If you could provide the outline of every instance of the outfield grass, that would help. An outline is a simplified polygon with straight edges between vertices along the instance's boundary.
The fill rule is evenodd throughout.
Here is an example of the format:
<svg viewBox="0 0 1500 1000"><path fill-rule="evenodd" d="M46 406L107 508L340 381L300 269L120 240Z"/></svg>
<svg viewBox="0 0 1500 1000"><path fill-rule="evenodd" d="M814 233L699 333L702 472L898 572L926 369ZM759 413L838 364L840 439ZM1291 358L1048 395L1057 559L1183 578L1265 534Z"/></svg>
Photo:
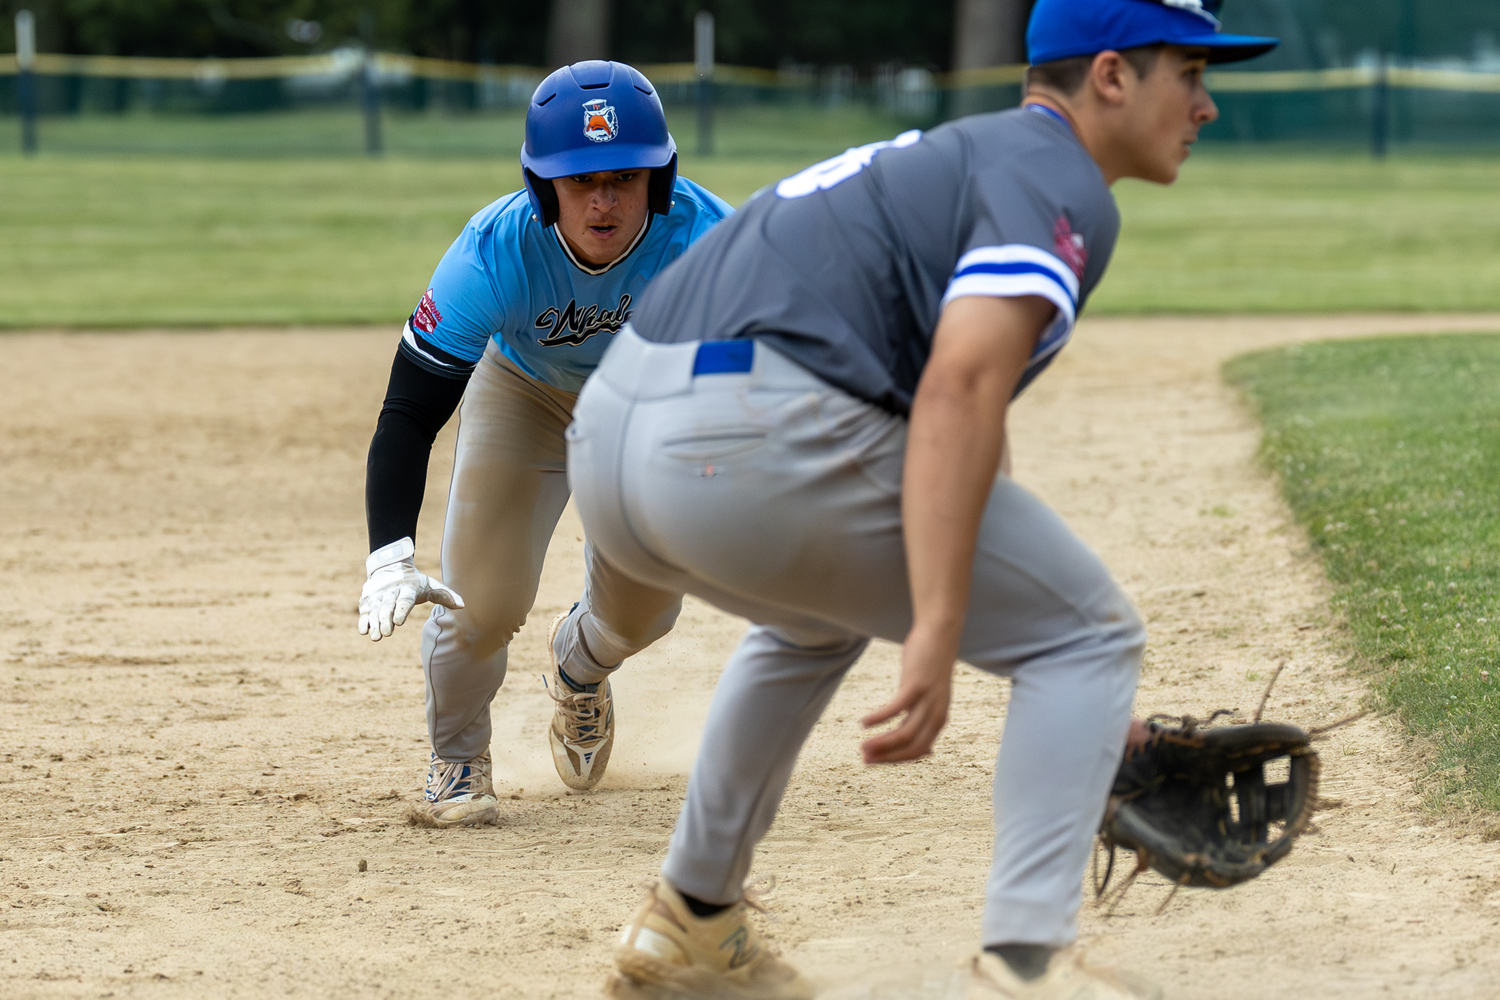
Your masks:
<svg viewBox="0 0 1500 1000"><path fill-rule="evenodd" d="M522 138L519 115L386 117L388 156L375 162L356 155L302 155L358 149L358 119L338 111L288 115L45 119L41 158L0 157L0 325L9 327L398 322L419 295L438 258L472 212L520 184L514 156ZM1089 308L1098 313L1500 309L1500 156L1399 156L1380 164L1352 155L1278 152L1223 146L1200 152L1171 190L1126 181L1116 188L1125 224L1113 266ZM896 133L905 123L858 109L754 106L723 111L716 127L717 156L697 157L690 112L673 108L684 172L738 204L761 186L845 147Z"/></svg>
<svg viewBox="0 0 1500 1000"><path fill-rule="evenodd" d="M0 325L12 327L62 326L117 327L209 324L398 323L415 304L438 260L472 213L520 184L518 167L509 160L336 159L273 161L146 159L124 160L49 160L0 162ZM730 161L694 171L694 176L736 201L745 199L764 179L796 169L801 160L770 166Z"/></svg>
<svg viewBox="0 0 1500 1000"><path fill-rule="evenodd" d="M1115 187L1124 223L1117 257L1093 304L1104 312L1283 312L1500 310L1500 156L1409 154L1378 163L1360 155L1313 155L1219 146L1193 157L1171 189L1124 180Z"/></svg>
<svg viewBox="0 0 1500 1000"><path fill-rule="evenodd" d="M1378 696L1416 731L1431 738L1438 748L1438 795L1462 803L1500 810L1500 335L1454 335L1301 345L1244 356L1226 365L1226 378L1245 389L1265 422L1263 457L1280 476L1287 499L1321 555L1348 620L1359 660L1371 671Z"/></svg>
<svg viewBox="0 0 1500 1000"><path fill-rule="evenodd" d="M139 137L138 153L197 146L198 156L80 155L129 138L132 118L43 121L44 141L78 153L47 153L33 160L0 157L0 327L399 323L419 297L438 259L474 211L519 186L520 116L469 118L446 126L430 116L386 119L388 145L398 152L374 161L361 156L300 157L297 151L317 148L323 130L354 143L359 120L346 115L312 113L290 116L152 119L145 124L160 132ZM857 111L751 109L720 122L716 143L725 155L695 157L691 128L683 138L683 171L737 205L763 185L845 147L891 134L901 123ZM443 144L476 141L475 134L495 144L494 156L450 156Z"/></svg>

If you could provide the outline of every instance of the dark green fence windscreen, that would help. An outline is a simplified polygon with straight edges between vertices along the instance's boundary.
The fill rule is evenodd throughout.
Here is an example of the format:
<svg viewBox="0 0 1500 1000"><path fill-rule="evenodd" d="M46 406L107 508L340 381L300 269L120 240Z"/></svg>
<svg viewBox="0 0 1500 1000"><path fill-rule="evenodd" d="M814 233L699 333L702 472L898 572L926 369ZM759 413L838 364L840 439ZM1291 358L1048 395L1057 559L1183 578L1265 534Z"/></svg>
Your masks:
<svg viewBox="0 0 1500 1000"><path fill-rule="evenodd" d="M1283 40L1277 51L1232 70L1239 73L1319 71L1319 77L1286 81L1284 90L1215 89L1222 118L1205 132L1205 138L1332 143L1361 143L1384 138L1393 143L1500 144L1500 1L1481 0L1227 0L1222 14L1226 30L1275 35Z"/></svg>
<svg viewBox="0 0 1500 1000"><path fill-rule="evenodd" d="M427 155L513 153L520 140L519 118L544 69L441 61L390 53L374 55L348 45L309 56L212 60L37 54L28 82L39 150L52 153L150 152L237 155L356 154L374 149ZM1212 72L1209 82L1222 114L1202 135L1206 142L1288 143L1368 147L1500 145L1500 0L1227 0L1222 14L1226 30L1278 35L1284 44L1267 57ZM911 126L928 126L960 112L1008 107L1020 100L1020 66L951 73L892 61L870 68L784 63L776 69L719 65L705 89L688 63L643 67L658 83L682 148L735 154L737 137L784 133L793 147L801 134L823 131L865 141ZM20 148L22 88L15 56L0 49L0 153ZM699 138L694 105L706 94L712 97L714 135Z"/></svg>

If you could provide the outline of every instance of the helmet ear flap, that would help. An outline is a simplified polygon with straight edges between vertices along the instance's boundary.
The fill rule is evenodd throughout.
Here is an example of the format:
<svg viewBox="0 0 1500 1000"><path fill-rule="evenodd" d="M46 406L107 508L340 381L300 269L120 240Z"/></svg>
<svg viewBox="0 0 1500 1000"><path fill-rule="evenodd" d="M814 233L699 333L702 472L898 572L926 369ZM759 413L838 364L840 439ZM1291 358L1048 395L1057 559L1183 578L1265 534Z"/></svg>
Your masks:
<svg viewBox="0 0 1500 1000"><path fill-rule="evenodd" d="M677 156L674 152L671 159L664 167L652 168L648 184L648 206L651 212L662 215L668 215L672 206L672 195L677 174Z"/></svg>
<svg viewBox="0 0 1500 1000"><path fill-rule="evenodd" d="M533 208L541 225L545 228L553 225L559 220L560 208L555 188L551 180L539 177L530 170L523 167L526 185Z"/></svg>

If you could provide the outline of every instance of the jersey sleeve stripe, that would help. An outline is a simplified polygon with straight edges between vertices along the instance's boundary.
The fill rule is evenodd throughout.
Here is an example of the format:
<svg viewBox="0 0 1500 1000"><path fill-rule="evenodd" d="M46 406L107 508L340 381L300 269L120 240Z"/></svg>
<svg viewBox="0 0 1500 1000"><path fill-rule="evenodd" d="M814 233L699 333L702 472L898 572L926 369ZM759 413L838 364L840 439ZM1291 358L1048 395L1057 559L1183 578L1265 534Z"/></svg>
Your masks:
<svg viewBox="0 0 1500 1000"><path fill-rule="evenodd" d="M1035 295L1048 299L1057 307L1060 316L1071 327L1075 314L1075 303L1068 291L1052 274L1037 270L1018 273L972 273L956 277L950 282L941 304L945 306L954 299L969 296L1016 297Z"/></svg>
<svg viewBox="0 0 1500 1000"><path fill-rule="evenodd" d="M1035 294L1051 301L1057 308L1057 315L1039 339L1027 366L1022 382L1023 386L1048 363L1071 337L1077 310L1078 279L1071 269L1051 253L1027 244L975 248L962 256L941 302L944 306L955 298L973 296L1016 297Z"/></svg>
<svg viewBox="0 0 1500 1000"><path fill-rule="evenodd" d="M1019 267L1029 265L1036 270L1052 275L1068 293L1069 297L1076 303L1079 292L1078 278L1070 267L1050 252L1029 244L1010 244L1001 246L979 247L964 254L957 263L954 274L955 279L982 267L1007 266Z"/></svg>
<svg viewBox="0 0 1500 1000"><path fill-rule="evenodd" d="M429 342L414 331L409 320L404 327L400 349L414 363L425 370L444 377L467 380L477 366L477 361L470 361L457 357Z"/></svg>
<svg viewBox="0 0 1500 1000"><path fill-rule="evenodd" d="M941 302L942 307L957 298L971 296L1009 297L1036 295L1051 301L1058 309L1056 318L1039 340L1028 366L1029 371L1054 355L1070 337L1077 312L1078 279L1071 269L1051 253L1027 243L975 248L961 257Z"/></svg>
<svg viewBox="0 0 1500 1000"><path fill-rule="evenodd" d="M1042 274L1056 281L1057 275L1051 269L1029 262L1013 262L1011 263L979 263L970 265L957 273L955 279L977 274ZM1074 297L1069 288L1070 299Z"/></svg>

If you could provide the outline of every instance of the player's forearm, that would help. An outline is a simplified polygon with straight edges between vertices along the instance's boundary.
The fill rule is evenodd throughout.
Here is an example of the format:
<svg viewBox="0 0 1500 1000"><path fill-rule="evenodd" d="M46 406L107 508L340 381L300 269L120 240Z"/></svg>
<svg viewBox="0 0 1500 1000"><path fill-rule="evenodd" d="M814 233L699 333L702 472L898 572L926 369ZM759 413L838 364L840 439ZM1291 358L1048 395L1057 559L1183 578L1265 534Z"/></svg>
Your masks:
<svg viewBox="0 0 1500 1000"><path fill-rule="evenodd" d="M454 412L466 386L467 379L446 378L421 369L399 352L393 364L390 382L367 458L366 513L371 552L404 537L415 538L424 492L431 447L436 435Z"/></svg>
<svg viewBox="0 0 1500 1000"><path fill-rule="evenodd" d="M404 537L414 538L425 491L425 483L432 441L406 418L383 415L372 440L367 460L365 503L370 552Z"/></svg>
<svg viewBox="0 0 1500 1000"><path fill-rule="evenodd" d="M913 631L932 652L956 648L966 615L974 551L980 522L1006 447L1006 411L1041 330L1054 308L1044 299L1029 296L1017 298L962 297L946 306L933 337L932 352L916 391L910 421L903 486L903 526L913 604Z"/></svg>
<svg viewBox="0 0 1500 1000"><path fill-rule="evenodd" d="M967 610L974 550L981 518L999 466L1004 437L1004 415L1011 388L994 379L939 376L925 379L913 403L903 483L903 525L913 603L913 628L950 640L955 653Z"/></svg>

